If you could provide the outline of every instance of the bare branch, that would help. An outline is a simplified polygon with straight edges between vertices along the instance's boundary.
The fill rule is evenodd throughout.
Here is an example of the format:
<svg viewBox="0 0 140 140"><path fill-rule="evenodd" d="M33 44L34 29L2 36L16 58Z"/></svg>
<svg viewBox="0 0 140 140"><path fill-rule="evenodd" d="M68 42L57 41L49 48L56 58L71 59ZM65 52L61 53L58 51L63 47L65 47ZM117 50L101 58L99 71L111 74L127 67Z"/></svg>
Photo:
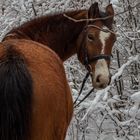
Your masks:
<svg viewBox="0 0 140 140"><path fill-rule="evenodd" d="M115 16L118 16L127 12L131 9L129 8L130 9L127 9L122 12L117 13L114 15L109 16L101 18L89 19L80 19L78 20L71 17L65 14L63 14L63 16L75 22L79 22L88 21L86 22L91 21L104 20L106 20ZM134 6L130 8L132 9L134 9L136 7L140 7L140 3L139 3Z"/></svg>

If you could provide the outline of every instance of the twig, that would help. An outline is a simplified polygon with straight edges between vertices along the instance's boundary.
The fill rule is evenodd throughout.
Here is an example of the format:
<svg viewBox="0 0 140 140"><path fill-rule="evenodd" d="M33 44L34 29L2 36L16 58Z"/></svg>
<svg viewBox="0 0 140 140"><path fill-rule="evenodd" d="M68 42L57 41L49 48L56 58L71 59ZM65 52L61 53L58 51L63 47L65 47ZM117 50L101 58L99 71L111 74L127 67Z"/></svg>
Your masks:
<svg viewBox="0 0 140 140"><path fill-rule="evenodd" d="M64 16L71 20L75 22L89 21L93 21L96 20L94 21L101 19L106 19L107 18L108 20L108 17L112 17L113 16L109 16L105 18L101 18L91 19L83 19L77 20L73 18L68 16L65 14L63 14ZM93 25L89 25L86 27L94 27L104 32L110 32L114 34L116 34L116 33L109 29L105 29L98 27L100 26Z"/></svg>
<svg viewBox="0 0 140 140"><path fill-rule="evenodd" d="M133 62L137 61L138 63L139 55L137 55L135 56L129 57L127 62L121 66L118 70L118 72L117 72L112 76L110 85L105 88L106 89L100 90L95 93L96 95L94 99L90 105L86 113L82 119L83 121L89 114L90 113L94 110L94 107L95 109L98 102L99 102L103 95L107 93L111 87L111 85L115 80L116 79L120 76L121 76L125 68L131 64Z"/></svg>
<svg viewBox="0 0 140 140"><path fill-rule="evenodd" d="M5 9L6 8L2 7L2 15L4 15Z"/></svg>
<svg viewBox="0 0 140 140"><path fill-rule="evenodd" d="M33 2L32 4L32 8L35 16L37 16L37 15Z"/></svg>
<svg viewBox="0 0 140 140"><path fill-rule="evenodd" d="M78 20L71 17L65 14L63 14L63 16L75 22L80 22L87 21L91 21L104 20L114 17L113 15L102 18L98 18L92 19L93 18L87 19L78 19Z"/></svg>
<svg viewBox="0 0 140 140"><path fill-rule="evenodd" d="M89 19L78 19L78 20L71 17L65 14L63 14L63 16L75 22L89 21L93 21L102 20L106 20L115 16L118 16L125 13L129 11L131 9L127 9L122 12L117 13L114 15L109 16L101 18ZM130 8L133 9L138 6L139 8L140 6L139 7L140 3L139 3L134 6Z"/></svg>
<svg viewBox="0 0 140 140"><path fill-rule="evenodd" d="M129 11L129 9L125 10L122 12L117 13L114 15L109 16L101 18L89 19L78 19L78 20L71 17L65 14L62 15L67 18L68 18L68 19L73 21L76 22L82 22L87 21L85 22L93 21L102 20L106 20L115 16L117 16L121 14L125 13ZM110 32L114 34L116 34L116 33L109 29L103 29L98 26L94 25L88 25L88 27L94 27L98 29L103 31L104 32ZM134 6L130 8L132 9L138 6L139 4L140 6L140 3L139 3Z"/></svg>

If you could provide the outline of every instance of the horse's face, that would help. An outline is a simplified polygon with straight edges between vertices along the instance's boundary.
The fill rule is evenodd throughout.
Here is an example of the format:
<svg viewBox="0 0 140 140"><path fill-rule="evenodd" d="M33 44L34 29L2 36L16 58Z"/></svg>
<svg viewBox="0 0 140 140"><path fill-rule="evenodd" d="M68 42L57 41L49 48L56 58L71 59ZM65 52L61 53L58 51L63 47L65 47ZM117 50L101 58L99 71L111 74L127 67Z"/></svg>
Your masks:
<svg viewBox="0 0 140 140"><path fill-rule="evenodd" d="M92 74L92 80L94 88L101 89L106 87L110 82L110 74L109 70L110 60L112 48L116 38L115 34L111 31L110 32L112 25L113 21L113 17L110 18L106 20L103 20L89 21L86 26L82 33L80 35L78 40L79 45L78 50L78 57L81 62L85 65ZM101 17L97 3L94 3L90 8L88 12L88 17L89 19L93 19L100 18ZM114 14L114 9L113 11L112 5L110 5L106 7L106 13L103 13L107 16L113 16Z"/></svg>

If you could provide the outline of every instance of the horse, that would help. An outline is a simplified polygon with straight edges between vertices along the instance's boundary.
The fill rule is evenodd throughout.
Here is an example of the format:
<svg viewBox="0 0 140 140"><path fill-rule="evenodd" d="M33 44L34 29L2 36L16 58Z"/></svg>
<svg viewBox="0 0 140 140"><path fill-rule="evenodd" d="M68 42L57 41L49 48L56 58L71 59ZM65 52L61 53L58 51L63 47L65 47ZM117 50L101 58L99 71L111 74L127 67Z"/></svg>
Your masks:
<svg viewBox="0 0 140 140"><path fill-rule="evenodd" d="M66 132L72 117L73 111L73 103L70 89L66 77L64 69L63 62L71 56L76 53L81 63L90 71L92 79L92 83L95 88L100 89L104 88L110 83L110 76L109 69L111 53L112 48L116 39L115 33L114 33L112 28L114 13L113 8L111 4L106 7L106 11L102 12L99 10L98 3L93 3L88 10L70 11L53 15L49 15L37 18L27 22L20 26L13 29L7 33L0 44L0 112L1 116L0 125L0 134L1 140L65 140Z"/></svg>
<svg viewBox="0 0 140 140"><path fill-rule="evenodd" d="M110 59L112 47L116 39L115 33L114 33L112 28L114 12L113 8L111 4L106 7L106 12L102 12L99 10L98 3L94 3L88 10L83 10L68 12L56 15L50 15L37 18L26 23L12 30L7 34L5 39L11 38L18 39L26 39L35 41L45 45L55 51L62 61L64 61L73 55L77 53L79 61L86 66L90 68L92 75L93 87L100 89L105 87L109 84L110 80L110 75L109 71ZM98 20L94 20L98 18Z"/></svg>

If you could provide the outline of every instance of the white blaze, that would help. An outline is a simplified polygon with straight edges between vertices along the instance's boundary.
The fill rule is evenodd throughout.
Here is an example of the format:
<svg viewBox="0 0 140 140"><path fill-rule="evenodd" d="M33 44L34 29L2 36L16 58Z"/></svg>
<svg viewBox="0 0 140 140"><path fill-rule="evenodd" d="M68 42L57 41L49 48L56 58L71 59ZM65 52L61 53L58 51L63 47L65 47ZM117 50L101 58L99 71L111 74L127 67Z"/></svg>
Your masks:
<svg viewBox="0 0 140 140"><path fill-rule="evenodd" d="M107 85L108 84L110 79L109 78L109 72L108 68L107 63L104 59L99 59L101 60L98 60L95 66L95 74L94 78L96 78L93 80L96 80L97 76L100 75L101 75L101 77L100 81L101 79L100 83L96 83L97 85L100 84L98 85L103 84Z"/></svg>
<svg viewBox="0 0 140 140"><path fill-rule="evenodd" d="M105 44L106 40L110 37L111 33L110 32L106 32L101 30L99 34L99 37L101 41L102 45L102 46L101 54L104 54ZM108 28L104 26L102 29L108 29Z"/></svg>
<svg viewBox="0 0 140 140"><path fill-rule="evenodd" d="M109 72L108 66L106 60L104 59L100 59L96 62L95 67L95 71L94 80L93 80L95 85L97 86L95 87L101 87L99 86L104 85L104 87L108 85L110 79L109 76L110 75ZM105 52L106 40L109 39L109 38L111 34L110 32L106 32L101 30L99 34L99 38L102 44L101 54L105 54ZM99 82L97 81L96 80L98 76L100 76L100 80ZM108 28L104 26L102 29L108 29Z"/></svg>

